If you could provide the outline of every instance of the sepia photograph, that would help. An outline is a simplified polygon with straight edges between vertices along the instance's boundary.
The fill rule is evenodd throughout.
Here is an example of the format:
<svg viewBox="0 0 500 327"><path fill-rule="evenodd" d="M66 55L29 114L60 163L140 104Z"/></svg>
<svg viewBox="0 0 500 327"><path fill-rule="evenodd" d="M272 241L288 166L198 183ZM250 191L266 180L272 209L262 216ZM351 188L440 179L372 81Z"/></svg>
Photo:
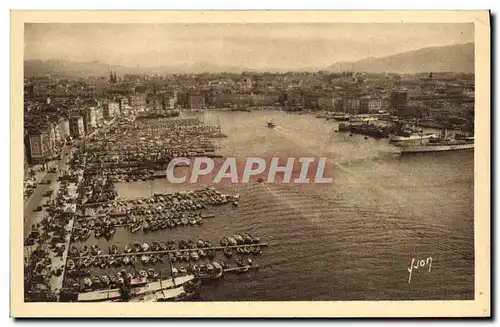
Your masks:
<svg viewBox="0 0 500 327"><path fill-rule="evenodd" d="M489 316L490 159L489 12L327 12L319 13L267 12L204 13L147 12L11 12L11 25L18 27L12 37L12 177L11 258L11 309L19 314L35 302L48 306L25 310L31 315L77 315L80 309L102 316L115 315L122 302L136 302L140 310L154 310L161 315L192 316L226 314L232 304L239 316L273 315L272 305L282 315L295 316L308 309L315 316L379 314L386 316L423 315L444 305L442 315ZM168 302L184 302L178 311L165 312ZM328 308L329 302L353 307L349 310ZM376 304L394 303L392 311ZM254 313L244 305L249 302L256 305ZM374 303L372 311L361 309Z"/></svg>

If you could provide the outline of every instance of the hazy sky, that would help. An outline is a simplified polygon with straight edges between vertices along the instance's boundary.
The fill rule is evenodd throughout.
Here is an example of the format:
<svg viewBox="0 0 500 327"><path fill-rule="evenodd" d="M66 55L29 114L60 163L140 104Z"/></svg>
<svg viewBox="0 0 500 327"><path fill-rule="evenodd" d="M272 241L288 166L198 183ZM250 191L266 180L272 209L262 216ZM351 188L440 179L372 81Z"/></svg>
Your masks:
<svg viewBox="0 0 500 327"><path fill-rule="evenodd" d="M370 57L384 56L431 46L439 46L470 42L474 40L473 24L355 24L25 24L25 59L63 59L71 61L92 61L97 60L111 64L121 64L131 66L146 66L188 64L201 62L225 66L233 66L257 69L275 68L280 69L323 68L338 61L350 61Z"/></svg>

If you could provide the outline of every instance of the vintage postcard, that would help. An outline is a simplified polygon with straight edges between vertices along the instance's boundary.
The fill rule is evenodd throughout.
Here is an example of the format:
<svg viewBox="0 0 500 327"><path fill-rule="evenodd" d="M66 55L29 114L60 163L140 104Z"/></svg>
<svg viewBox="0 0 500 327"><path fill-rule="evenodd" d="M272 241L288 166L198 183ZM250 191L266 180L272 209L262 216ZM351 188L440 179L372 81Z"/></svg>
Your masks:
<svg viewBox="0 0 500 327"><path fill-rule="evenodd" d="M17 317L483 317L490 316L490 25L489 11L220 11L12 11L11 16L12 117L11 126L11 315Z"/></svg>

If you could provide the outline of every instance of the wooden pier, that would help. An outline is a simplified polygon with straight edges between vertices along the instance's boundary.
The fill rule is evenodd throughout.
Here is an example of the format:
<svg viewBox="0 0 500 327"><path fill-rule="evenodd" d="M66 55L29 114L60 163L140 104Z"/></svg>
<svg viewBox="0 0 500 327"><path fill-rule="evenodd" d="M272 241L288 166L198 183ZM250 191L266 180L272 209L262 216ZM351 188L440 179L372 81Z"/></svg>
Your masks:
<svg viewBox="0 0 500 327"><path fill-rule="evenodd" d="M125 253L109 254L104 254L83 256L73 257L68 257L71 259L83 259L93 257L97 258L104 257L108 257L115 256L113 257L133 256L148 255L159 254L163 254L174 253L178 251L182 253L185 252L189 252L201 250L207 251L208 250L213 250L218 251L223 250L226 248L232 248L259 247L269 247L268 243L258 243L256 244L249 244L229 246L218 246L202 248L181 249L167 250L154 251L136 252Z"/></svg>

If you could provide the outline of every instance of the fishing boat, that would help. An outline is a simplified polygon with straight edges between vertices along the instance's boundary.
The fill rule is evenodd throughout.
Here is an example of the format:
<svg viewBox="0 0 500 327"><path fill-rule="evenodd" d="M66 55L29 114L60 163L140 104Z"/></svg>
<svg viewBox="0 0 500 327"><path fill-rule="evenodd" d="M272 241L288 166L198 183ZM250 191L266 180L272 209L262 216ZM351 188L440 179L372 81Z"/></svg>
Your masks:
<svg viewBox="0 0 500 327"><path fill-rule="evenodd" d="M211 259L215 258L216 254L216 250L212 249L208 249L210 250L207 250L207 257Z"/></svg>
<svg viewBox="0 0 500 327"><path fill-rule="evenodd" d="M102 252L97 245L92 245L91 247L91 251L92 255L100 255Z"/></svg>
<svg viewBox="0 0 500 327"><path fill-rule="evenodd" d="M208 255L207 254L203 249L199 249L201 250L198 250L199 256L200 258L204 258Z"/></svg>
<svg viewBox="0 0 500 327"><path fill-rule="evenodd" d="M141 258L142 263L145 264L149 263L150 259L151 258L147 255L142 255Z"/></svg>
<svg viewBox="0 0 500 327"><path fill-rule="evenodd" d="M92 276L92 288L95 289L101 288L102 285L101 280L98 276L94 276L93 278Z"/></svg>
<svg viewBox="0 0 500 327"><path fill-rule="evenodd" d="M238 258L236 261L238 266L246 266L246 264L242 258Z"/></svg>
<svg viewBox="0 0 500 327"><path fill-rule="evenodd" d="M246 244L251 244L253 243L253 239L251 235L249 233L245 233L243 236Z"/></svg>
<svg viewBox="0 0 500 327"><path fill-rule="evenodd" d="M147 274L148 278L153 279L157 279L159 277L159 273L155 271L155 270L151 268L152 269L148 269Z"/></svg>
<svg viewBox="0 0 500 327"><path fill-rule="evenodd" d="M245 243L245 239L239 234L235 234L233 237L236 241L238 245L244 244Z"/></svg>
<svg viewBox="0 0 500 327"><path fill-rule="evenodd" d="M199 255L197 251L192 251L190 255L191 259L195 260L195 261L199 259Z"/></svg>
<svg viewBox="0 0 500 327"><path fill-rule="evenodd" d="M224 237L223 237L220 242L221 247L222 246L226 246L229 245L229 241L228 238Z"/></svg>
<svg viewBox="0 0 500 327"><path fill-rule="evenodd" d="M333 115L329 117L327 117L327 120L330 119L330 118L335 120L336 121L349 121L350 117L350 115L346 114L342 114L340 115Z"/></svg>
<svg viewBox="0 0 500 327"><path fill-rule="evenodd" d="M75 263L72 259L68 259L66 265L67 269L72 270L75 268Z"/></svg>
<svg viewBox="0 0 500 327"><path fill-rule="evenodd" d="M187 251L186 250L183 254L182 259L186 261L189 261L190 257L190 253Z"/></svg>
<svg viewBox="0 0 500 327"><path fill-rule="evenodd" d="M168 250L168 246L165 242L161 241L160 244L160 250L162 251L166 251Z"/></svg>
<svg viewBox="0 0 500 327"><path fill-rule="evenodd" d="M148 274L146 270L140 270L139 273L139 277L142 278L147 278L148 276Z"/></svg>
<svg viewBox="0 0 500 327"><path fill-rule="evenodd" d="M89 247L86 245L85 245L81 248L80 252L80 256L84 257L89 255L90 251Z"/></svg>
<svg viewBox="0 0 500 327"><path fill-rule="evenodd" d="M116 254L118 253L118 249L116 245L111 245L109 248L109 254Z"/></svg>
<svg viewBox="0 0 500 327"><path fill-rule="evenodd" d="M69 251L69 255L73 257L77 257L79 256L79 252L78 248L74 247L76 246L71 246Z"/></svg>
<svg viewBox="0 0 500 327"><path fill-rule="evenodd" d="M92 286L92 282L91 278L87 277L86 276L83 280L82 285L83 283L83 287L84 291L86 289L90 289Z"/></svg>
<svg viewBox="0 0 500 327"><path fill-rule="evenodd" d="M130 261L130 257L128 256L124 256L122 260L122 261L124 265L128 265Z"/></svg>
<svg viewBox="0 0 500 327"><path fill-rule="evenodd" d="M110 279L108 275L102 275L100 279L102 284L103 284L104 287L109 287L110 283Z"/></svg>
<svg viewBox="0 0 500 327"><path fill-rule="evenodd" d="M160 250L160 244L158 242L154 241L153 243L152 241L151 247L151 251L155 251L155 252Z"/></svg>
<svg viewBox="0 0 500 327"><path fill-rule="evenodd" d="M140 229L141 229L141 225L139 224L133 224L132 226L131 224L130 231L131 233L135 233L136 232Z"/></svg>

